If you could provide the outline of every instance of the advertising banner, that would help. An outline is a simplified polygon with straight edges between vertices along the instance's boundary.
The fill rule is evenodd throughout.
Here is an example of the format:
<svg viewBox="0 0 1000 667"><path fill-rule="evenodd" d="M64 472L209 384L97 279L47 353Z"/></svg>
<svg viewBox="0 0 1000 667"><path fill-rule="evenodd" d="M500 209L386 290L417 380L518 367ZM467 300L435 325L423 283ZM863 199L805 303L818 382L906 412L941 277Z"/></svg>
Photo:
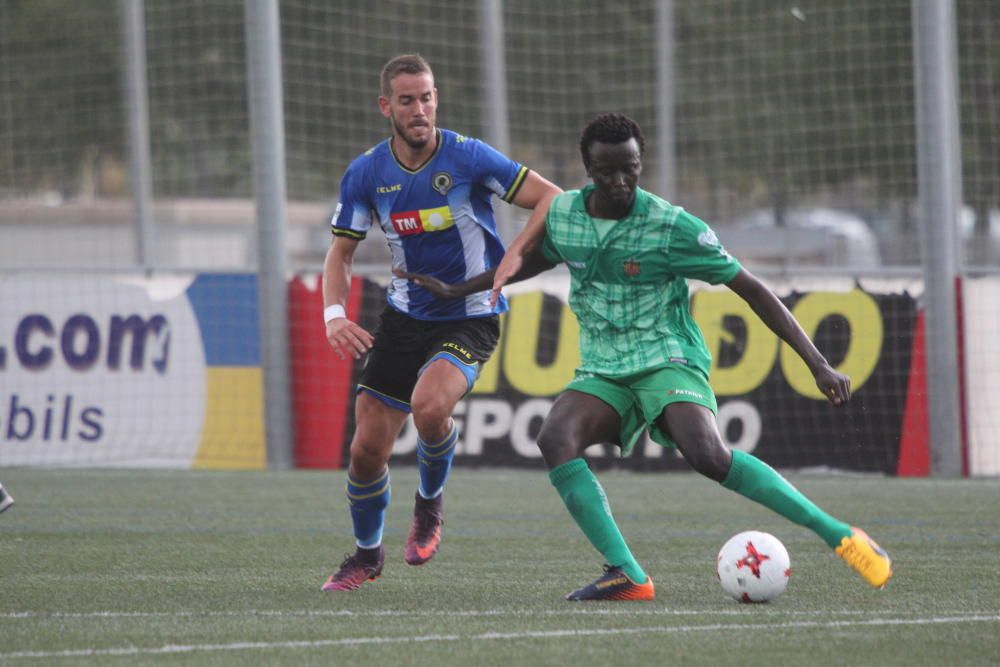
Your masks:
<svg viewBox="0 0 1000 667"><path fill-rule="evenodd" d="M1000 276L988 275L963 279L964 307L964 344L965 398L968 445L967 464L969 475L1000 477L1000 375L1000 354L996 353L1000 337Z"/></svg>
<svg viewBox="0 0 1000 667"><path fill-rule="evenodd" d="M15 274L0 276L4 298L0 303L0 466L112 466L262 468L265 464L255 276L244 275L164 276L149 279L141 276Z"/></svg>
<svg viewBox="0 0 1000 667"><path fill-rule="evenodd" d="M847 406L835 407L820 396L810 373L795 353L776 337L732 291L701 286L692 293L692 312L714 357L711 382L719 401L718 423L728 445L754 453L776 467L840 469L898 474L927 474L917 469L899 470L904 421L909 409L911 424L920 424L926 402L907 400L917 314L916 285L874 281L859 284L836 278L833 284L776 285L776 291L833 365L852 378L855 395ZM458 405L455 416L461 425L458 465L542 466L534 439L557 394L567 385L579 360L577 322L566 304L567 282L557 277L509 290L510 312L503 316L501 342L470 395ZM650 469L686 469L675 450L667 450L646 439L627 460L619 458L616 446L598 445L587 450L592 465ZM362 292L353 317L371 330L385 304L384 287L378 283L357 278L353 293ZM334 426L339 436L325 435L326 444L314 443L314 448L330 450L335 445L343 466L353 426L353 411L348 404L346 418ZM395 446L394 457L400 462L415 462L416 433L408 421ZM926 450L926 431L909 430L910 446ZM314 363L333 357L328 345L313 347ZM319 321L319 307L314 299L308 317ZM352 383L357 381L360 363L354 368Z"/></svg>
<svg viewBox="0 0 1000 667"><path fill-rule="evenodd" d="M178 276L13 274L0 277L6 296L0 303L0 465L53 466L155 466L189 468L263 468L266 464L256 276L244 274L213 274ZM855 394L849 405L836 408L820 397L805 366L731 291L697 286L690 305L714 359L710 380L719 400L719 427L728 445L750 451L777 467L826 468L925 476L929 469L922 315L918 309L919 284L829 279L821 283L775 284L776 291L831 362L852 377ZM455 409L461 428L458 465L542 466L534 440L557 395L569 383L579 359L577 322L566 304L568 283L558 275L508 289L511 311L501 318L501 343L471 392ZM331 469L345 465L353 426L354 388L363 363L338 358L325 340L318 278L294 278L289 286L296 465ZM685 469L676 452L646 440L625 460L611 445L596 445L586 452L593 465L649 469ZM348 315L372 331L386 302L382 283L356 277L347 306ZM991 386L990 357L975 352L988 346L992 320L981 318L969 328L968 372L970 387ZM996 459L979 429L972 428L974 470L994 470ZM399 463L415 462L416 434L408 423L395 445L394 456ZM973 390L973 422L989 425L987 399L996 392Z"/></svg>

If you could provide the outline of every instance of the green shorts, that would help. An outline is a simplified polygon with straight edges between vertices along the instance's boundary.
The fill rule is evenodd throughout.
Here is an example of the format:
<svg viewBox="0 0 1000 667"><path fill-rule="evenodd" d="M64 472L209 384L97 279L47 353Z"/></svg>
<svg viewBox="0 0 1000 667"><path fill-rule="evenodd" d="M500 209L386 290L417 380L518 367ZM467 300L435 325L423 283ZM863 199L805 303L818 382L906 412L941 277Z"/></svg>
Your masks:
<svg viewBox="0 0 1000 667"><path fill-rule="evenodd" d="M687 402L702 405L717 414L716 398L706 378L700 371L678 364L665 366L621 377L613 377L579 372L565 389L589 394L599 398L617 411L621 418L620 441L623 456L630 454L644 429L648 428L654 441L666 447L677 446L655 423L667 405L676 402Z"/></svg>

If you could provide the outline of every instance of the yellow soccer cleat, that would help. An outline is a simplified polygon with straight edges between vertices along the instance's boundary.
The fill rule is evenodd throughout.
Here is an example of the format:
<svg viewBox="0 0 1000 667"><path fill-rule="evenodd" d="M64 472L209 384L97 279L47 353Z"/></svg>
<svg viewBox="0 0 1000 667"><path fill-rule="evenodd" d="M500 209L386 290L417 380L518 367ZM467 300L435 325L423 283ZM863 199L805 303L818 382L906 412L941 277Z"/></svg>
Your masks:
<svg viewBox="0 0 1000 667"><path fill-rule="evenodd" d="M835 552L853 569L859 573L871 586L881 589L885 587L892 574L891 560L886 551L882 548L862 530L856 527L852 527L852 535L843 538L840 545L835 548Z"/></svg>

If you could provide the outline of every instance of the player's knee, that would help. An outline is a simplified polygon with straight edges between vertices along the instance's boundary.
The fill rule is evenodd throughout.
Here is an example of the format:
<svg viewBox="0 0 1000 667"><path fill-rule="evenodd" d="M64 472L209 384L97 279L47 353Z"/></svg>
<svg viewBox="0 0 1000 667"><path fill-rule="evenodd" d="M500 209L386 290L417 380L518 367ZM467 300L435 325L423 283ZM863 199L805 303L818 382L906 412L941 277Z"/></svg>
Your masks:
<svg viewBox="0 0 1000 667"><path fill-rule="evenodd" d="M351 469L362 480L372 479L381 474L387 464L390 452L372 442L361 440L355 440L350 447Z"/></svg>
<svg viewBox="0 0 1000 667"><path fill-rule="evenodd" d="M571 441L563 434L551 429L543 428L537 439L536 443L548 467L553 468L566 462L576 457L577 449Z"/></svg>
<svg viewBox="0 0 1000 667"><path fill-rule="evenodd" d="M449 422L454 406L450 401L438 395L425 395L419 398L414 397L411 407L414 424L418 432L423 436L427 436L432 440L437 440L446 436L449 428Z"/></svg>
<svg viewBox="0 0 1000 667"><path fill-rule="evenodd" d="M547 432L543 429L537 438L536 443L545 460L548 461L551 455L560 450L563 446L559 438L554 435Z"/></svg>
<svg viewBox="0 0 1000 667"><path fill-rule="evenodd" d="M678 443L682 454L693 470L720 483L728 474L731 463L731 453L719 439L706 435L693 438L682 445Z"/></svg>

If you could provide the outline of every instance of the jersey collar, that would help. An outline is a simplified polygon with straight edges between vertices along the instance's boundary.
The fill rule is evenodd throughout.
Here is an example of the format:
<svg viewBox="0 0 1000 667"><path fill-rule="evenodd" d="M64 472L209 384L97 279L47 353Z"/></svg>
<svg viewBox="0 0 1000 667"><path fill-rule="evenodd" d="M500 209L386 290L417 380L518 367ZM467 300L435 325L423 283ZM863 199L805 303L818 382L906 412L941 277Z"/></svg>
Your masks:
<svg viewBox="0 0 1000 667"><path fill-rule="evenodd" d="M413 174L417 173L430 163L442 149L443 142L444 138L440 128L435 128L436 144L435 150L427 158L424 162L414 169L407 168L399 159L394 150L393 142L391 136L388 140L389 149L397 166L408 173Z"/></svg>
<svg viewBox="0 0 1000 667"><path fill-rule="evenodd" d="M635 197L631 209L625 217L627 218L639 215L645 216L648 212L649 206L649 198L648 193L641 188L637 187ZM591 183L583 187L572 207L575 211L590 217L585 204L587 196L593 191L595 186Z"/></svg>

